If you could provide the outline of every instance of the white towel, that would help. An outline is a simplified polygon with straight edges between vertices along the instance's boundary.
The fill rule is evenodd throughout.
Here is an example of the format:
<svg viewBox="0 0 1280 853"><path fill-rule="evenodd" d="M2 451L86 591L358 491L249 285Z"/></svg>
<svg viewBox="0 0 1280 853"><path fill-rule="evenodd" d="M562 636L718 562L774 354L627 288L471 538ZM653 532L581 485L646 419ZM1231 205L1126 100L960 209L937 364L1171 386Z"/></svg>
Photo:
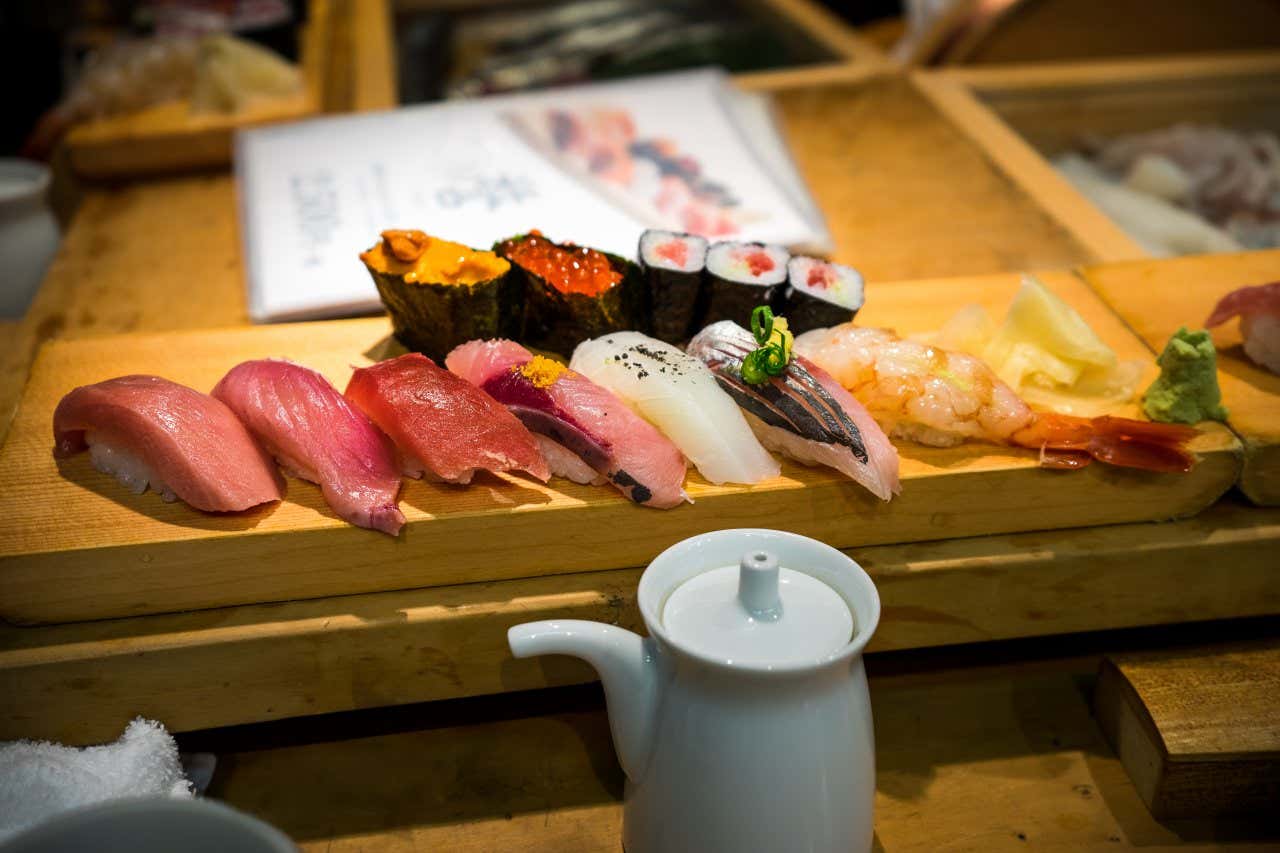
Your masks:
<svg viewBox="0 0 1280 853"><path fill-rule="evenodd" d="M163 725L139 717L129 724L121 738L113 744L83 748L68 747L48 742L18 741L0 744L0 842L26 828L66 810L115 799L146 797L191 798L194 790L182 771L176 744Z"/></svg>

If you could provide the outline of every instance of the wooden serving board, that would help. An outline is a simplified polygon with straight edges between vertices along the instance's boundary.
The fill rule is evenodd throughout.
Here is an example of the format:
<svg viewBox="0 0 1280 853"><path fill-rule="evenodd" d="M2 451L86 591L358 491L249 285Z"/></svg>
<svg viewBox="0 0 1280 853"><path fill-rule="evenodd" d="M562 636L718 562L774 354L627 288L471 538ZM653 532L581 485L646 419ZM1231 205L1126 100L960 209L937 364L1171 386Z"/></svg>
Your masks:
<svg viewBox="0 0 1280 853"><path fill-rule="evenodd" d="M171 731L187 731L323 713L541 688L596 680L596 672L578 659L560 656L513 661L505 636L513 624L544 619L587 619L644 631L635 595L642 568L627 568L550 576L34 627L0 626L0 741L31 737L78 745L112 740L137 714L163 721ZM1273 564L1280 544L1280 509L1257 508L1229 495L1193 518L1156 524L1138 523L857 548L846 551L872 576L881 599L881 620L868 650L878 652L1146 626L1280 614L1280 589Z"/></svg>
<svg viewBox="0 0 1280 853"><path fill-rule="evenodd" d="M1280 799L1280 641L1274 640L1179 650L1112 655L1102 661L1094 701L1095 715L1145 803L1158 819L1210 818L1231 815L1271 815Z"/></svg>
<svg viewBox="0 0 1280 853"><path fill-rule="evenodd" d="M1280 250L1193 257L1156 262L1136 262L1088 268L1083 273L1094 288L1155 353L1159 353L1178 327L1200 328L1220 298L1238 287L1280 280ZM1243 352L1237 319L1211 330L1218 350L1219 382L1231 427L1242 440L1245 460L1239 487L1252 501L1265 505L1280 505L1280 377L1253 363Z"/></svg>
<svg viewBox="0 0 1280 853"><path fill-rule="evenodd" d="M205 391L242 359L284 356L318 368L342 388L352 367L392 353L386 319L375 319L55 342L42 349L0 459L9 481L0 498L0 617L19 623L58 622L644 565L665 546L702 531L741 526L766 526L792 530L844 547L1182 517L1207 507L1235 482L1239 469L1239 443L1227 429L1212 424L1193 443L1201 462L1187 475L1164 475L1094 465L1076 473L1039 469L1035 452L978 444L941 450L901 444L903 494L887 505L832 471L785 464L781 476L753 487L713 486L691 473L686 489L696 503L667 512L636 507L609 489L553 481L548 487L517 477L484 476L469 488L408 481L401 495L408 525L398 538L348 526L327 510L315 486L291 479L285 501L240 515L207 515L148 493L136 497L92 468L85 454L58 463L51 455L51 414L61 396L75 386L127 373L157 373ZM915 333L935 328L962 304L978 301L1000 316L1020 284L1016 275L899 283L873 287L862 321ZM1046 282L1077 309L1123 359L1151 359L1150 353L1074 273L1054 273Z"/></svg>

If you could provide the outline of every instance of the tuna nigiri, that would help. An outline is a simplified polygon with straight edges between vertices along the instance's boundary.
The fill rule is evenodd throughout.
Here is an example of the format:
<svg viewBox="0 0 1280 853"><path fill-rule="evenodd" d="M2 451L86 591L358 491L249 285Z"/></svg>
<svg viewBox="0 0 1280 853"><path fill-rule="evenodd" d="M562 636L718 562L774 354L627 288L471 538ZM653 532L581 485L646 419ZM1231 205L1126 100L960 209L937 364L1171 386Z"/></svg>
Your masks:
<svg viewBox="0 0 1280 853"><path fill-rule="evenodd" d="M169 502L178 497L196 509L214 512L239 511L283 497L274 464L234 414L224 403L190 388L156 376L130 375L76 388L63 397L54 413L55 455L66 457L87 449L96 469L115 476L136 495L150 488Z"/></svg>
<svg viewBox="0 0 1280 853"><path fill-rule="evenodd" d="M1241 316L1240 327L1244 351L1251 360L1274 373L1280 374L1280 281L1268 284L1240 288L1229 293L1220 300L1206 321L1206 327L1217 326L1236 316Z"/></svg>
<svg viewBox="0 0 1280 853"><path fill-rule="evenodd" d="M355 370L344 395L390 437L400 454L401 470L410 477L427 476L451 483L469 483L476 471L523 471L544 482L550 477L550 471L530 432L504 406L466 380L443 369L422 354L412 353Z"/></svg>
<svg viewBox="0 0 1280 853"><path fill-rule="evenodd" d="M719 387L714 376L704 364L675 347L636 332L618 332L578 344L569 367L612 391L659 429L688 457L708 481L718 484L727 482L751 484L780 474L778 462L760 445L734 401Z"/></svg>
<svg viewBox="0 0 1280 853"><path fill-rule="evenodd" d="M580 482L608 481L636 503L667 509L684 502L683 481L687 465L679 449L615 395L584 376L546 357L534 355L517 343L502 340L468 342L453 350L446 359L447 368L472 382L509 408L538 438L553 473Z"/></svg>
<svg viewBox="0 0 1280 853"><path fill-rule="evenodd" d="M258 360L241 363L228 372L210 393L228 406L289 474L319 484L326 502L338 516L350 523L396 535L405 521L396 503L400 482L390 441L317 371L283 360Z"/></svg>
<svg viewBox="0 0 1280 853"><path fill-rule="evenodd" d="M720 385L746 413L748 423L765 447L809 465L828 465L845 474L885 501L900 491L898 453L868 411L823 370L802 357L793 356L781 375L759 384L747 383L742 376L743 359L758 346L751 332L728 320L705 327L688 345L688 352L710 367Z"/></svg>

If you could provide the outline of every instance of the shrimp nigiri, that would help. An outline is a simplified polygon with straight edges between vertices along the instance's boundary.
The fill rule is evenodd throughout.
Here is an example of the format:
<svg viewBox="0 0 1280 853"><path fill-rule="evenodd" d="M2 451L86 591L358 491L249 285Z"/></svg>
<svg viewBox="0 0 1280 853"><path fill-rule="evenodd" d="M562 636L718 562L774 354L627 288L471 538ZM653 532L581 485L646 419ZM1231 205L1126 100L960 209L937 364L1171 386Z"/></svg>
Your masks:
<svg viewBox="0 0 1280 853"><path fill-rule="evenodd" d="M901 338L891 331L844 324L827 329L812 330L795 338L794 350L826 370L862 404L890 435L932 446L949 447L970 439L1041 450L1041 465L1058 468L1080 468L1095 459L1114 465L1166 472L1188 472L1195 460L1184 444L1197 434L1193 428L1107 416L1091 419L1035 412L979 358Z"/></svg>

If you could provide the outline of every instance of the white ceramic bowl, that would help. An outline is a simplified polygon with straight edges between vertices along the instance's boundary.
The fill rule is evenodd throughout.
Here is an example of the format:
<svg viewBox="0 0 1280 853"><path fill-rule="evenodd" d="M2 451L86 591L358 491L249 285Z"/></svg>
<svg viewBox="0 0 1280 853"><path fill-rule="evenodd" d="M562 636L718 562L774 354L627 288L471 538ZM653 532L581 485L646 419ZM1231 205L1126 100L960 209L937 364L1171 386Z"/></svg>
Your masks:
<svg viewBox="0 0 1280 853"><path fill-rule="evenodd" d="M297 847L282 833L263 821L214 801L153 798L116 801L74 810L37 825L0 845L0 853L153 853L282 853L297 853Z"/></svg>
<svg viewBox="0 0 1280 853"><path fill-rule="evenodd" d="M59 244L59 231L47 200L50 183L49 168L35 162L13 158L0 158L0 280L0 317L18 318L23 315L42 280Z"/></svg>

